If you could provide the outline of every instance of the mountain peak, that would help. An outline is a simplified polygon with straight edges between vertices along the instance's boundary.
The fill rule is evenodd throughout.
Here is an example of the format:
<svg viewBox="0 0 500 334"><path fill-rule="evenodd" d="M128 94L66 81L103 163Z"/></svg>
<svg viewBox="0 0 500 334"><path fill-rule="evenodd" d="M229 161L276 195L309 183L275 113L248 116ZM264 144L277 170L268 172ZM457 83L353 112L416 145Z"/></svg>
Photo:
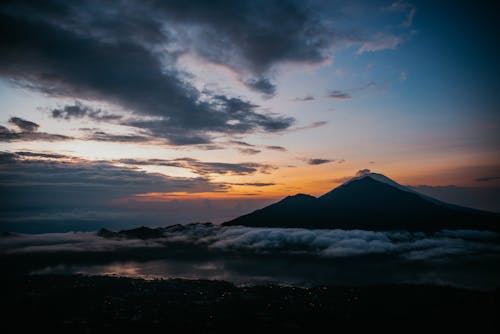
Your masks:
<svg viewBox="0 0 500 334"><path fill-rule="evenodd" d="M357 186L361 183L375 183L387 185L393 188L407 192L411 193L416 194L412 189L401 185L393 180L382 174L364 171L360 176L358 171L358 176L353 177L339 186L326 193L318 198L328 198L339 191L345 189L350 188L355 185Z"/></svg>
<svg viewBox="0 0 500 334"><path fill-rule="evenodd" d="M409 190L408 188L401 185L393 180L382 174L372 172L368 172L361 175L354 177L347 181L342 184L342 185L346 185L352 182L353 181L360 180L366 178L370 178L376 181L380 182L385 183L394 187L398 188L402 190Z"/></svg>

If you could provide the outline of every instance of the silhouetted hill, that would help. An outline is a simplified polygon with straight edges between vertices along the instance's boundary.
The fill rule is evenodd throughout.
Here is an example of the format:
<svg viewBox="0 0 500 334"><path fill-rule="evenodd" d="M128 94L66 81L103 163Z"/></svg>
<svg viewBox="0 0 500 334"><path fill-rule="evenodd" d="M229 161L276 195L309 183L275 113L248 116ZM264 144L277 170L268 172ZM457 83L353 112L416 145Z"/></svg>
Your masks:
<svg viewBox="0 0 500 334"><path fill-rule="evenodd" d="M313 196L302 194L298 194L296 195L287 197L278 202L261 209L240 217L223 225L243 225L257 227L282 227L286 219L286 224L292 226L298 226L303 223L303 220L307 218L309 212L309 216L312 210L317 206L317 199ZM237 222L234 224L231 222Z"/></svg>
<svg viewBox="0 0 500 334"><path fill-rule="evenodd" d="M158 238L163 236L163 229L159 228L151 228L143 226L141 227L128 230L123 230L118 232L114 232L104 228L101 228L97 233L97 235L106 238L117 238L140 239L151 239Z"/></svg>
<svg viewBox="0 0 500 334"><path fill-rule="evenodd" d="M225 223L224 226L240 225L258 227L280 227L346 229L430 231L445 229L479 229L498 230L499 215L449 204L440 201L418 193L395 182L380 174L369 174L349 181L318 198L301 194L287 197L281 201L264 208Z"/></svg>

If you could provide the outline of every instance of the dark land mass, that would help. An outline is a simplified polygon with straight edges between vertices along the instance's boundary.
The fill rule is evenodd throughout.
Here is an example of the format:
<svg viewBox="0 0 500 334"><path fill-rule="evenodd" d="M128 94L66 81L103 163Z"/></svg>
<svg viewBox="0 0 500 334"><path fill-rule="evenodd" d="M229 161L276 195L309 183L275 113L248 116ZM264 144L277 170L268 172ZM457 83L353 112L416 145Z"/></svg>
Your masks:
<svg viewBox="0 0 500 334"><path fill-rule="evenodd" d="M431 286L405 285L358 287L329 287L301 288L272 285L245 287L239 287L223 281L181 280L164 280L148 281L125 278L52 275L30 276L5 276L1 278L2 327L15 329L17 333L35 327L38 332L49 330L53 332L92 332L117 331L130 332L140 330L175 333L259 333L272 332L301 333L305 331L356 332L364 330L402 333L413 332L434 332L438 330L481 333L497 333L500 328L498 315L500 290L486 292Z"/></svg>
<svg viewBox="0 0 500 334"><path fill-rule="evenodd" d="M332 229L357 229L379 231L397 230L418 231L435 231L445 229L466 229L500 231L500 214L492 213L448 204L410 190L396 184L388 184L370 176L374 175L390 180L379 174L370 174L364 177L348 182L317 198L309 195L300 194L289 196L278 202L225 223L225 227L239 225L257 227L305 228Z"/></svg>

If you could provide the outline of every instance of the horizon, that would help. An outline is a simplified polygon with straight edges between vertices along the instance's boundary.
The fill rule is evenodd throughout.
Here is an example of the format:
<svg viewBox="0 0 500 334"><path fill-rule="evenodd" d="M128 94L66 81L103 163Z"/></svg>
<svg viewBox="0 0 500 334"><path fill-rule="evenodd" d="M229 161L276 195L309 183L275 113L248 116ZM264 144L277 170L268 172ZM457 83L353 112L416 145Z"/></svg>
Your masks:
<svg viewBox="0 0 500 334"><path fill-rule="evenodd" d="M49 1L43 4L30 0L0 4L0 48L0 230L48 232L163 226L203 221L220 223L264 207L289 195L301 193L319 197L360 173L375 171L421 193L449 203L500 213L500 146L499 47L496 42L497 18L493 5L481 2L472 7L454 3L431 4L424 1L363 1L331 3L323 1L223 1L214 3L169 1L164 3L135 1L102 3Z"/></svg>

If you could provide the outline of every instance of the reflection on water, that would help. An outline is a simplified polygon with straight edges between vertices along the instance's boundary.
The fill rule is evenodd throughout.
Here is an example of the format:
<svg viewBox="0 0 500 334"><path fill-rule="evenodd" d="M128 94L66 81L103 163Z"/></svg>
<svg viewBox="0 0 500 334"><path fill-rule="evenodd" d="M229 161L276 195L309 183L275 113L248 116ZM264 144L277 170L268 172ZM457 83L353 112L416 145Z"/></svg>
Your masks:
<svg viewBox="0 0 500 334"><path fill-rule="evenodd" d="M75 274L117 276L147 279L168 279L172 278L195 279L224 280L240 285L266 284L270 283L301 286L334 285L366 285L411 283L449 285L459 287L489 289L500 287L500 272L495 259L455 263L411 263L392 260L388 258L382 259L365 258L351 259L347 261L316 260L288 257L244 257L242 258L183 259L166 259L146 261L120 261L101 264L72 265L60 264L51 266L32 272L34 274Z"/></svg>

